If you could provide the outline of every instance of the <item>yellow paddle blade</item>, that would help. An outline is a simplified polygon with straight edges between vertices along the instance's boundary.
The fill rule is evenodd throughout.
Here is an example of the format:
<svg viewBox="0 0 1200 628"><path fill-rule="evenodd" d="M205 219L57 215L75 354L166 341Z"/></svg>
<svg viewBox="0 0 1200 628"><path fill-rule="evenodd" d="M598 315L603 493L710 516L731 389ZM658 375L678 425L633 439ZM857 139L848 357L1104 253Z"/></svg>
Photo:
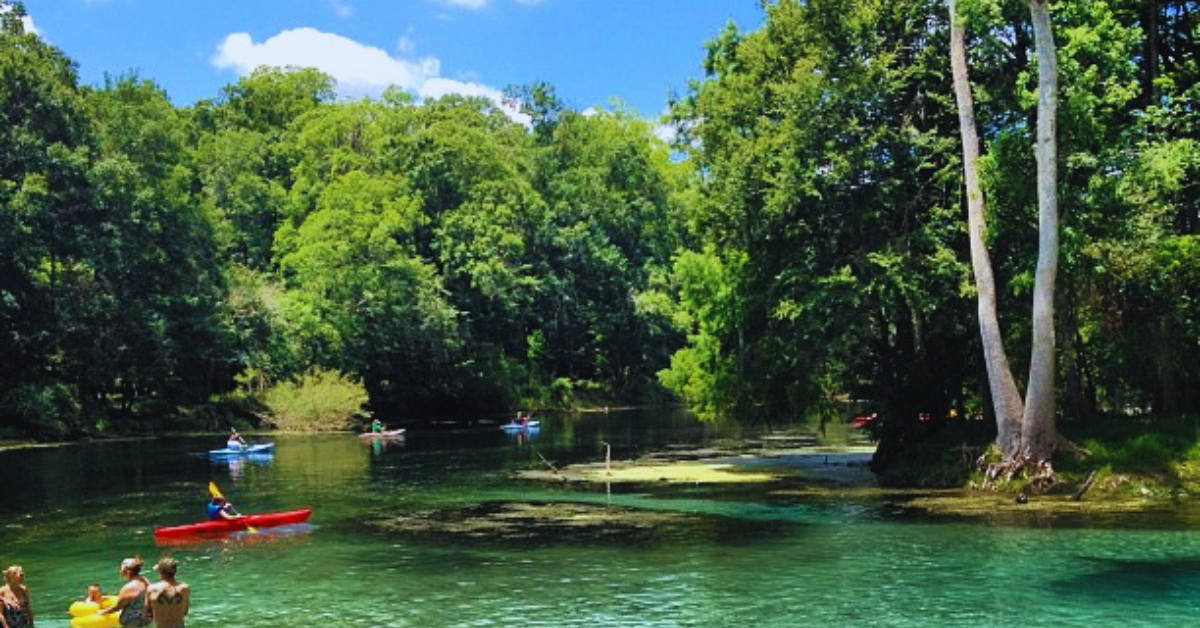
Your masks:
<svg viewBox="0 0 1200 628"><path fill-rule="evenodd" d="M223 497L221 493L213 481L208 482L208 489L212 497Z"/></svg>

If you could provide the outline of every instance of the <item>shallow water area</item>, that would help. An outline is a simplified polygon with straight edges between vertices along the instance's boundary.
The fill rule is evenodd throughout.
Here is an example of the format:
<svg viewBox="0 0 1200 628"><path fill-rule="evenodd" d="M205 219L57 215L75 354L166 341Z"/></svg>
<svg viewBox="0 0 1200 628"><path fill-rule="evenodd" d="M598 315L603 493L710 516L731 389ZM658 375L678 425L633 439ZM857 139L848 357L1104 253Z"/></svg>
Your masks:
<svg viewBox="0 0 1200 628"><path fill-rule="evenodd" d="M203 453L224 443L221 436L126 441L0 452L0 473L11 480L0 515L4 538L0 563L24 565L40 627L66 627L68 605L94 581L113 594L121 584L116 567L124 556L142 555L149 564L167 552L180 560L180 575L195 591L188 626L391 626L704 627L883 626L1108 627L1193 625L1200 602L1200 542L1194 509L1098 517L1011 513L995 518L965 519L915 515L895 495L846 491L820 477L809 490L787 491L681 484L613 486L516 480L513 473L578 462L603 463L609 445L616 460L674 447L701 447L734 435L673 412L617 412L573 417L543 417L538 434L508 434L492 423L410 430L405 441L364 443L352 435L275 435L259 437L278 443L273 457L216 461ZM156 545L152 528L201 520L210 479L245 513L313 507L309 523L174 544ZM518 524L501 535L465 526L408 530L379 524L407 517L443 518L480 512L524 513L555 505L600 523L584 530ZM643 515L626 529L616 524L626 511ZM780 463L755 460L745 465L754 473Z"/></svg>

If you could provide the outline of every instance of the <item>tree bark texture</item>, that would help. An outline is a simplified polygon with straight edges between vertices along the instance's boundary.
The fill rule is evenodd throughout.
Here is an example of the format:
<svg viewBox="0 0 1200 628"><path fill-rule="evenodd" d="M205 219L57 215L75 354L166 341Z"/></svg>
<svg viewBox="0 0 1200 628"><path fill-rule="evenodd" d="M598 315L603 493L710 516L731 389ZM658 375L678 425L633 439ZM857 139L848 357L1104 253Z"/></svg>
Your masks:
<svg viewBox="0 0 1200 628"><path fill-rule="evenodd" d="M1031 463L1049 461L1057 445L1057 433L1055 425L1055 365L1054 298L1058 259L1058 223L1056 154L1057 74L1056 52L1047 0L1029 0L1038 62L1037 156L1038 229L1039 237L1033 301L1033 337L1028 387L1022 425L1022 456Z"/></svg>
<svg viewBox="0 0 1200 628"><path fill-rule="evenodd" d="M950 52L954 90L957 104L962 142L964 176L967 200L970 249L977 293L977 307L982 344L989 384L998 430L997 442L1006 458L1014 458L1021 450L1021 422L1023 414L1023 403L1013 377L1003 344L1003 339L996 311L996 291L993 270L985 240L986 222L984 196L979 182L978 163L980 153L966 53L965 26L957 14L956 0L949 0L950 22Z"/></svg>

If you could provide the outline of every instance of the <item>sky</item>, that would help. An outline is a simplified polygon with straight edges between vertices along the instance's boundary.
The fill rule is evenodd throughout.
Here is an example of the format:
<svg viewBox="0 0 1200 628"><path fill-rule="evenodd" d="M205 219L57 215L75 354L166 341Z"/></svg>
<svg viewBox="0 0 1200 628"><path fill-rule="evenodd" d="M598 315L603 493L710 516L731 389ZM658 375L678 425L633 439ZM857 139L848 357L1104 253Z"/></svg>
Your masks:
<svg viewBox="0 0 1200 628"><path fill-rule="evenodd" d="M744 31L755 30L764 22L759 0L26 0L26 8L36 32L78 63L81 84L103 86L104 78L132 72L161 86L178 107L220 96L221 90L261 65L315 67L335 77L342 98L378 97L389 84L399 86L425 99L455 93L498 98L504 87L543 81L553 85L559 98L576 110L609 109L614 98L646 119L656 118L665 108L670 93L686 94L689 79L703 78L704 45L731 22Z"/></svg>

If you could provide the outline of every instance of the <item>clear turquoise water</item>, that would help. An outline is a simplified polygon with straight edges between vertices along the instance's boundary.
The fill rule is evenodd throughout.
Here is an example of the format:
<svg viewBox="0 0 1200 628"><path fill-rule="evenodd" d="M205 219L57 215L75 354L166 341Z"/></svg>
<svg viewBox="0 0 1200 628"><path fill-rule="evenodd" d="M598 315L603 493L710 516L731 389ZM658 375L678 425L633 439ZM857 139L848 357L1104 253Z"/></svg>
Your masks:
<svg viewBox="0 0 1200 628"><path fill-rule="evenodd" d="M353 626L738 627L848 626L927 627L1111 627L1196 625L1200 601L1200 538L1193 509L1092 520L1017 516L983 523L920 518L887 501L835 500L678 487L625 492L513 483L511 470L579 459L602 460L606 441L620 458L645 448L677 443L701 443L720 434L683 418L630 414L548 420L537 437L523 443L491 426L413 432L406 443L374 448L351 436L278 436L275 457L232 466L195 453L222 446L220 437L164 439L0 452L5 501L0 509L0 563L24 565L40 627L67 627L66 607L92 580L115 592L119 559L137 553L151 562L167 552L181 560L180 576L195 589L189 626ZM368 522L408 512L508 500L589 502L694 514L693 522L632 540L554 538L508 543L443 535L417 537L379 531ZM311 524L180 546L158 547L151 528L201 519L207 481L214 480L243 512L314 507Z"/></svg>

